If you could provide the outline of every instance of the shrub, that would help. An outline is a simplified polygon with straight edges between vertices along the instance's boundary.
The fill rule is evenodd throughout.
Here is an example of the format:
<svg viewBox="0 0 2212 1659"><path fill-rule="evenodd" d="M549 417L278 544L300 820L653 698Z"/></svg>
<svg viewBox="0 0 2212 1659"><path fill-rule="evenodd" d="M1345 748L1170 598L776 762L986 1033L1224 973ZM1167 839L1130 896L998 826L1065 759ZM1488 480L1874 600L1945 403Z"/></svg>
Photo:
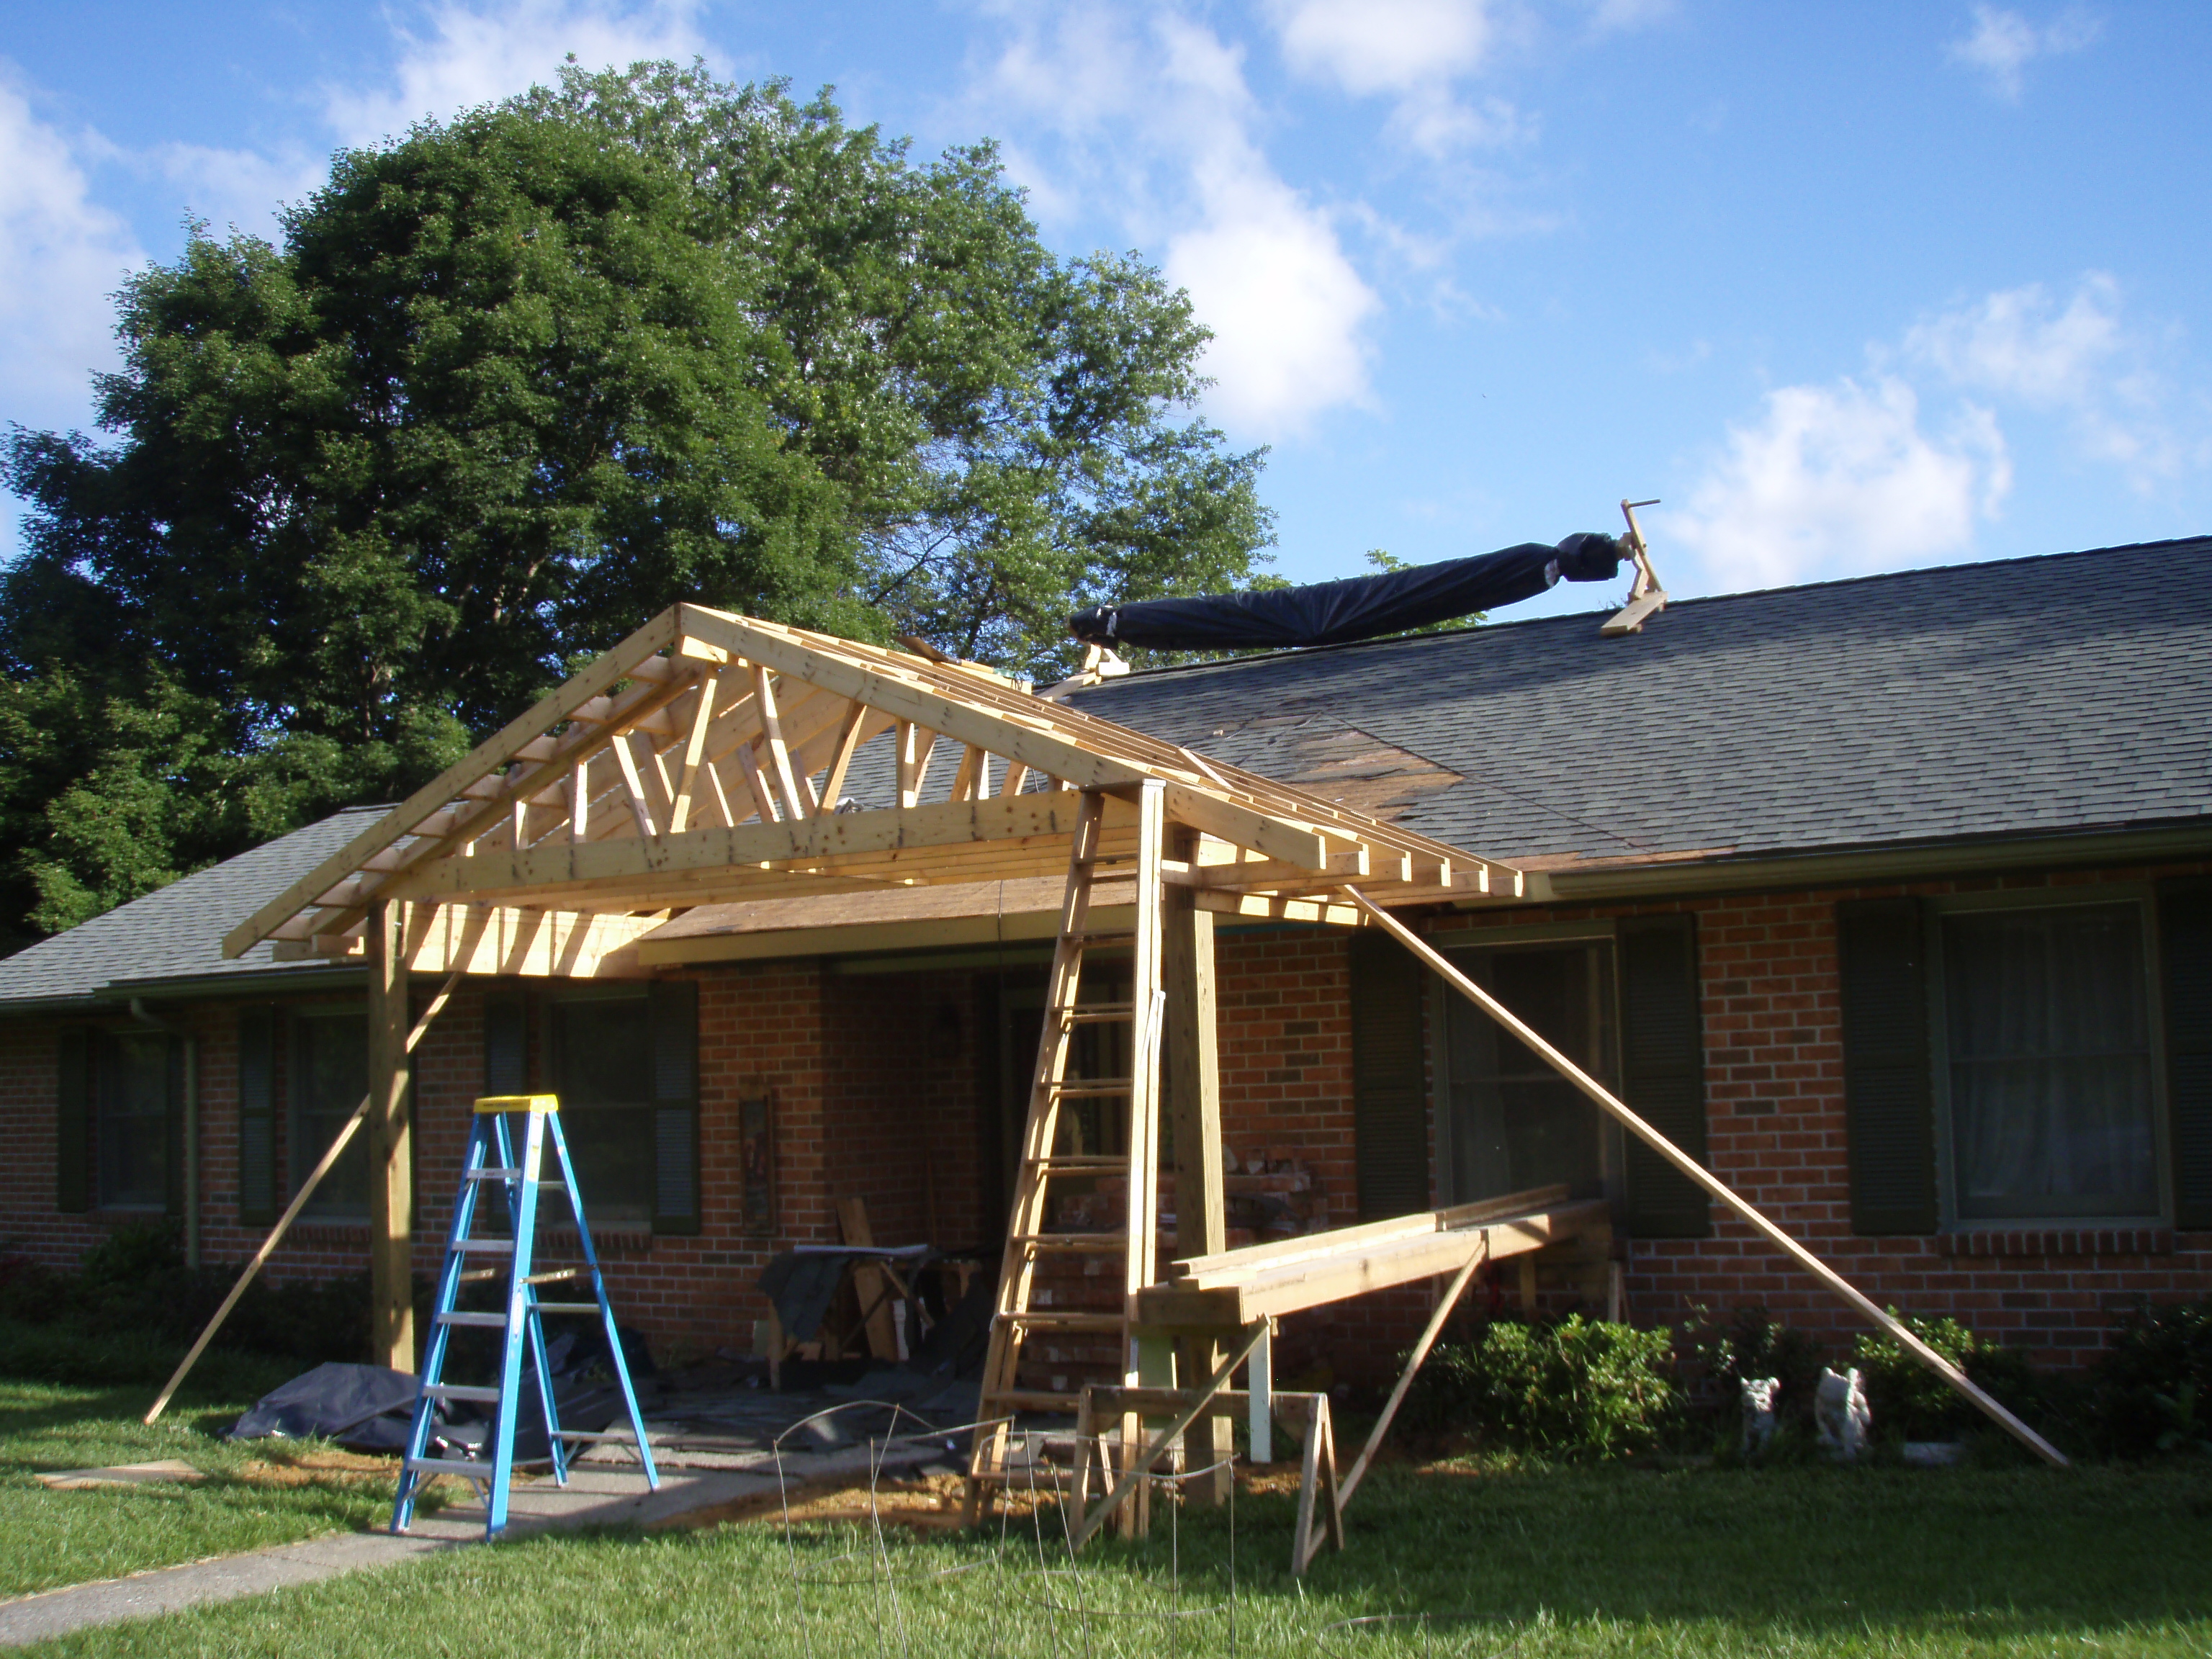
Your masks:
<svg viewBox="0 0 2212 1659"><path fill-rule="evenodd" d="M1863 1334L1857 1340L1854 1362L1863 1374L1875 1437L1887 1441L1952 1439L1986 1421L1978 1408L1899 1343L1876 1334ZM1948 1316L1932 1320L1900 1315L1894 1308L1888 1310L1917 1336L2014 1413L2032 1422L2042 1415L2036 1379L2024 1355L1976 1334Z"/></svg>
<svg viewBox="0 0 2212 1659"><path fill-rule="evenodd" d="M2188 1450L2212 1437L2212 1302L2157 1305L2146 1304L2118 1315L2113 1340L2094 1366L2093 1382L2097 1439L2102 1449L2122 1457L2143 1458L2162 1451Z"/></svg>
<svg viewBox="0 0 2212 1659"><path fill-rule="evenodd" d="M155 1222L121 1226L86 1252L77 1273L62 1273L18 1260L0 1269L0 1318L26 1328L51 1328L52 1339L38 1350L60 1358L39 1361L10 1352L9 1369L15 1374L72 1381L90 1381L106 1354L125 1372L156 1364L131 1356L164 1351L173 1356L197 1337L234 1284L241 1263L185 1267L174 1223ZM370 1358L370 1279L363 1272L321 1280L275 1284L258 1277L227 1319L213 1349L285 1361L294 1370L328 1361L362 1362ZM415 1287L418 1330L427 1328L430 1286L418 1277Z"/></svg>
<svg viewBox="0 0 2212 1659"><path fill-rule="evenodd" d="M1503 1321L1490 1322L1469 1340L1440 1346L1418 1376L1406 1403L1409 1425L1417 1431L1469 1433L1486 1444L1565 1458L1612 1458L1629 1455L1655 1445L1677 1411L1678 1395L1671 1376L1672 1342L1669 1332L1587 1320L1577 1313L1550 1326Z"/></svg>
<svg viewBox="0 0 2212 1659"><path fill-rule="evenodd" d="M1777 1411L1787 1419L1808 1425L1826 1351L1807 1333L1775 1321L1762 1306L1750 1305L1738 1308L1725 1323L1713 1322L1702 1306L1696 1309L1698 1321L1684 1328L1680 1345L1693 1401L1707 1417L1732 1431L1739 1420L1741 1382L1747 1379L1776 1378L1780 1384Z"/></svg>

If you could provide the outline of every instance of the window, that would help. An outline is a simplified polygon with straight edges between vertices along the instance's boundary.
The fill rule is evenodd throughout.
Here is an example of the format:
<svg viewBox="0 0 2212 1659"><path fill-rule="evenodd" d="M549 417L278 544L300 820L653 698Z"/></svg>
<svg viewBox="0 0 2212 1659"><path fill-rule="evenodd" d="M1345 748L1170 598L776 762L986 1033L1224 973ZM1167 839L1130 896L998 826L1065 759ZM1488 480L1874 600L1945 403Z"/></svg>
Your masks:
<svg viewBox="0 0 2212 1659"><path fill-rule="evenodd" d="M296 1193L359 1105L368 1089L368 1036L366 1016L353 1008L303 1011L295 1017L289 1085L289 1162L291 1190ZM319 1186L303 1212L313 1218L364 1218L368 1212L368 1155L365 1135L358 1133Z"/></svg>
<svg viewBox="0 0 2212 1659"><path fill-rule="evenodd" d="M1448 1055L1448 1201L1464 1202L1564 1182L1579 1198L1617 1190L1618 1140L1592 1104L1533 1052L1463 996L1443 999ZM1584 939L1453 953L1455 965L1608 1087L1614 1086L1616 1044L1612 941Z"/></svg>
<svg viewBox="0 0 2212 1659"><path fill-rule="evenodd" d="M643 988L617 995L560 999L552 1007L553 1070L564 1135L577 1170L580 1192L594 1225L646 1225L653 1215L655 1158L650 1006Z"/></svg>
<svg viewBox="0 0 2212 1659"><path fill-rule="evenodd" d="M1901 896L1848 900L1838 904L1846 1109L1853 1227L1863 1235L1929 1234L1942 1229L2086 1220L2194 1225L2212 1216L2212 1071L2198 1060L2212 987L2212 887L2184 880L2148 887L2084 887L2065 894L1987 893L1928 900Z"/></svg>
<svg viewBox="0 0 2212 1659"><path fill-rule="evenodd" d="M107 1035L98 1042L94 1058L97 1191L99 1205L107 1208L161 1210L168 1200L173 1058L171 1040L165 1036L136 1033Z"/></svg>
<svg viewBox="0 0 2212 1659"><path fill-rule="evenodd" d="M1941 1061L1937 1079L1947 1097L1952 1211L1962 1221L2067 1217L2143 1218L2159 1214L2156 1079L2152 1032L2151 976L2143 905L2131 901L2053 908L1949 910L1938 915Z"/></svg>

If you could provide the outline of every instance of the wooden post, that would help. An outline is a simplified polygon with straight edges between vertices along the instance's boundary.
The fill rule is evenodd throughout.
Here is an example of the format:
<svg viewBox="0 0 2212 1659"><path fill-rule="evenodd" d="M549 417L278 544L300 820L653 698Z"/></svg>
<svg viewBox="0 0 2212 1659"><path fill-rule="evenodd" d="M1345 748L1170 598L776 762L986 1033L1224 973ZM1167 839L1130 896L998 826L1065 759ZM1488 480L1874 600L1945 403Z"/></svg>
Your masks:
<svg viewBox="0 0 2212 1659"><path fill-rule="evenodd" d="M1166 997L1168 1089L1171 1103L1176 1183L1176 1255L1178 1259L1216 1254L1225 1249L1225 1203L1220 1117L1212 913L1197 908L1195 890L1179 886L1165 889L1162 944L1164 989ZM1187 1458L1187 1466L1218 1466L1186 1483L1186 1492L1198 1504L1212 1505L1226 1502L1231 1474L1227 1461L1234 1448L1228 1420L1209 1414L1197 1425L1199 1441ZM1178 1360L1184 1380L1193 1382L1212 1374L1220 1361L1221 1344L1209 1337L1186 1337L1178 1345ZM1176 825L1170 837L1175 860L1194 861L1200 837L1197 831Z"/></svg>
<svg viewBox="0 0 2212 1659"><path fill-rule="evenodd" d="M379 900L368 905L365 930L368 972L368 1176L372 1354L375 1363L410 1374L415 1368L411 1273L412 1201L408 1091L409 994L403 905Z"/></svg>

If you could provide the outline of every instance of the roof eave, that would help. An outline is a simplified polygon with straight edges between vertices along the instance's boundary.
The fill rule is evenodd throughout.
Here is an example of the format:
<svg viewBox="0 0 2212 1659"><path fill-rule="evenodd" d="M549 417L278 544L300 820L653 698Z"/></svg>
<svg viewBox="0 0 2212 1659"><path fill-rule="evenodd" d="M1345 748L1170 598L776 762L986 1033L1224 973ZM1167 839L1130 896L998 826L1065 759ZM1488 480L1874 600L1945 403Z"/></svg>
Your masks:
<svg viewBox="0 0 2212 1659"><path fill-rule="evenodd" d="M1565 902L1911 879L2057 865L2149 862L2212 854L2212 817L2156 824L2104 826L2047 836L1989 835L1794 852L1768 852L1654 865L1614 866L1601 870L1532 872L1528 877L1530 902Z"/></svg>

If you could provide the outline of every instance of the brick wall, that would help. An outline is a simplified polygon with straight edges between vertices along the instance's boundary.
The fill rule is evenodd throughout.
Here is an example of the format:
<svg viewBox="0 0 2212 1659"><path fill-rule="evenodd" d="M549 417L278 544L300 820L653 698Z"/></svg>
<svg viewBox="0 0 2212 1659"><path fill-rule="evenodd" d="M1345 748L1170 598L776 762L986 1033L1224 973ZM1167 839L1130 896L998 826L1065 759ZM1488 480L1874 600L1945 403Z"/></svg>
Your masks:
<svg viewBox="0 0 2212 1659"><path fill-rule="evenodd" d="M804 962L699 970L702 1230L696 1237L609 1237L604 1254L622 1314L668 1350L744 1349L764 1305L751 1286L774 1249L836 1239L836 1198L865 1196L878 1240L902 1243L935 1232L949 1246L990 1236L1000 1224L987 1142L998 1132L988 1086L997 1040L976 976L961 973L836 975ZM2079 1362L2100 1343L2112 1309L2131 1299L2212 1294L2212 1236L2069 1231L1862 1240L1849 1231L1833 903L1873 889L1682 901L1698 917L1711 1153L1717 1171L1877 1298L1920 1313L1950 1313L2051 1363ZM1222 932L1218 947L1224 1138L1232 1164L1295 1159L1311 1176L1307 1204L1338 1225L1357 1219L1346 936L1328 931ZM0 1023L0 1128L11 1154L0 1169L0 1250L66 1266L126 1216L54 1212L55 1024L21 1018ZM1844 1348L1856 1329L1844 1311L1729 1218L1706 1240L1634 1242L1626 1272L1631 1314L1640 1323L1677 1322L1699 1303L1720 1312L1752 1301ZM483 1090L483 992L469 988L441 1015L417 1055L418 1271L435 1268L471 1099ZM261 1237L236 1222L236 1009L214 1001L161 1011L200 1038L203 1233L209 1261L241 1260ZM1433 1291L1413 1287L1285 1321L1280 1371L1373 1381L1417 1330ZM775 1101L776 1205L772 1232L757 1232L743 1213L737 1103L765 1094ZM325 1224L298 1228L270 1268L279 1279L360 1271L367 1243L362 1228ZM1632 912L1617 905L1447 918L1439 927L1466 944L1498 925L1600 920ZM2145 878L2144 872L1917 884L1917 895Z"/></svg>
<svg viewBox="0 0 2212 1659"><path fill-rule="evenodd" d="M2212 1234L2094 1232L2056 1223L2045 1231L1865 1238L1850 1231L1835 902L1844 898L2065 888L2204 872L2202 865L2152 870L2081 871L1686 901L1675 907L1698 915L1711 1168L1880 1304L1927 1316L1949 1315L2051 1365L2084 1364L2104 1341L2112 1311L2140 1298L2177 1299L2212 1295ZM1711 1238L1632 1243L1627 1276L1630 1316L1640 1324L1681 1322L1700 1304L1717 1314L1753 1302L1846 1352L1862 1326L1835 1299L1717 1206ZM1453 938L1474 944L1486 927L1541 921L1576 921L1632 914L1625 905L1524 912L1455 924Z"/></svg>

